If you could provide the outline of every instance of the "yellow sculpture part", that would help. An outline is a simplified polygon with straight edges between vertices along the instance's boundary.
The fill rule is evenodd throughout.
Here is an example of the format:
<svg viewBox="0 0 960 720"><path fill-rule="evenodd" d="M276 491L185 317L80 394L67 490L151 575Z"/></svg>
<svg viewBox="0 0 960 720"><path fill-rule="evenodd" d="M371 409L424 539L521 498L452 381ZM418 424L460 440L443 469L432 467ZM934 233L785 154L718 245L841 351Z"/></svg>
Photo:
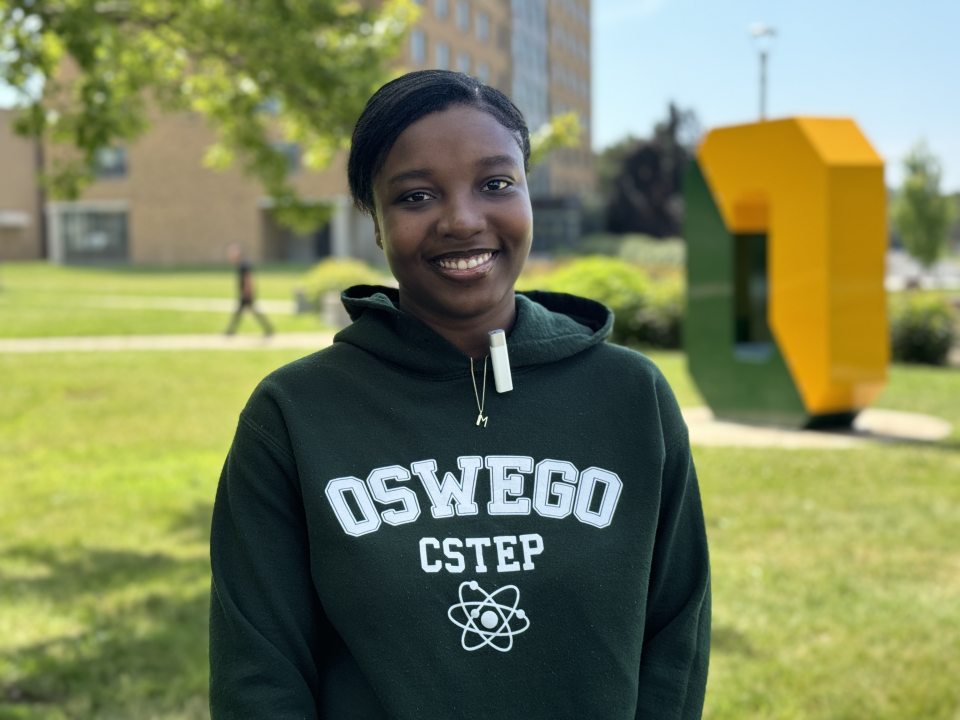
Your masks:
<svg viewBox="0 0 960 720"><path fill-rule="evenodd" d="M708 134L698 151L698 160L728 230L733 234L766 233L768 246L768 324L808 412L816 416L865 408L879 393L885 383L889 352L884 279L886 236L883 162L851 119L793 118L717 129Z"/></svg>

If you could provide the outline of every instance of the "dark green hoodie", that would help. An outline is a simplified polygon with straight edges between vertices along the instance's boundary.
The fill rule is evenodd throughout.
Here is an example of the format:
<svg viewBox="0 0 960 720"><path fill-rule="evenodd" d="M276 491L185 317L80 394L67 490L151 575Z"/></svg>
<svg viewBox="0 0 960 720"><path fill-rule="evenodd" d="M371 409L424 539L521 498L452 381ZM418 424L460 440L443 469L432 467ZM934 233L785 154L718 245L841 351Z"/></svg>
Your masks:
<svg viewBox="0 0 960 720"><path fill-rule="evenodd" d="M500 395L488 376L484 410L489 425L479 428L469 359L428 327L398 309L396 291L359 286L343 295L354 322L336 336L333 346L281 368L262 381L244 409L220 480L212 528L211 697L212 718L294 718L442 720L455 718L548 719L698 718L702 712L709 648L710 604L707 546L699 494L684 424L674 398L659 370L642 354L604 342L613 318L603 305L570 296L544 293L517 294L517 319L507 339L515 389Z"/></svg>

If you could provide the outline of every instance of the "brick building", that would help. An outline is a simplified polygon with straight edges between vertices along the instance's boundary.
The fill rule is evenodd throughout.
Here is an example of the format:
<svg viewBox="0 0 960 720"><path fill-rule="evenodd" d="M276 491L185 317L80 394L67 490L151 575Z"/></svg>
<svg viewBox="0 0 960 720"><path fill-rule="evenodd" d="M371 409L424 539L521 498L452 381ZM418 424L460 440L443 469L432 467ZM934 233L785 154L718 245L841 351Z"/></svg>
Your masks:
<svg viewBox="0 0 960 720"><path fill-rule="evenodd" d="M303 196L334 204L335 210L330 224L306 235L298 235L279 226L272 217L270 200L256 182L237 171L214 171L203 167L202 156L214 137L200 116L186 114L157 116L148 132L125 149L105 149L98 162L98 179L74 202L47 201L35 182L44 157L35 142L15 136L11 130L12 112L0 110L0 259L46 258L59 263L112 262L138 264L181 264L223 262L227 244L238 241L258 261L310 261L329 255L378 259L370 220L355 212L348 196L343 156L319 174L298 168L297 148L290 148L292 178ZM399 66L413 69L433 67L461 70L503 90L515 100L534 131L554 113L577 111L584 131L581 147L557 151L531 173L530 184L535 210L535 248L544 249L571 241L579 232L578 194L593 185L590 145L590 0L420 0L422 15L410 33Z"/></svg>

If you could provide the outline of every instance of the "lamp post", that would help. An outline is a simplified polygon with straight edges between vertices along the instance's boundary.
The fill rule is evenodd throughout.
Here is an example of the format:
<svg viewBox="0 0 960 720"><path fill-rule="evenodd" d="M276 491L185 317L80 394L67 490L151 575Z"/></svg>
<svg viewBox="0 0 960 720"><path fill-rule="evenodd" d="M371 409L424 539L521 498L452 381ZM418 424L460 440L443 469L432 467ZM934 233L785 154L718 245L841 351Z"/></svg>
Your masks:
<svg viewBox="0 0 960 720"><path fill-rule="evenodd" d="M762 23L754 23L749 29L750 35L754 38L759 52L760 72L759 84L760 88L759 111L760 120L764 120L766 115L767 60L770 47L776 34L775 28Z"/></svg>

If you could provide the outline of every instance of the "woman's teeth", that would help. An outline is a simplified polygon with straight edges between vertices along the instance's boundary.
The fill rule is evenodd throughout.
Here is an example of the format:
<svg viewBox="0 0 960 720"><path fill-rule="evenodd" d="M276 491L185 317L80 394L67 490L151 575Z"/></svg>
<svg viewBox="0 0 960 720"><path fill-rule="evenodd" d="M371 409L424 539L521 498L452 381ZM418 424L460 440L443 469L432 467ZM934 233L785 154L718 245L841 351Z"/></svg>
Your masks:
<svg viewBox="0 0 960 720"><path fill-rule="evenodd" d="M487 262L492 258L492 252L485 252L478 255L472 256L468 258L456 258L442 259L438 261L439 266L444 269L455 270L465 270L474 268Z"/></svg>

